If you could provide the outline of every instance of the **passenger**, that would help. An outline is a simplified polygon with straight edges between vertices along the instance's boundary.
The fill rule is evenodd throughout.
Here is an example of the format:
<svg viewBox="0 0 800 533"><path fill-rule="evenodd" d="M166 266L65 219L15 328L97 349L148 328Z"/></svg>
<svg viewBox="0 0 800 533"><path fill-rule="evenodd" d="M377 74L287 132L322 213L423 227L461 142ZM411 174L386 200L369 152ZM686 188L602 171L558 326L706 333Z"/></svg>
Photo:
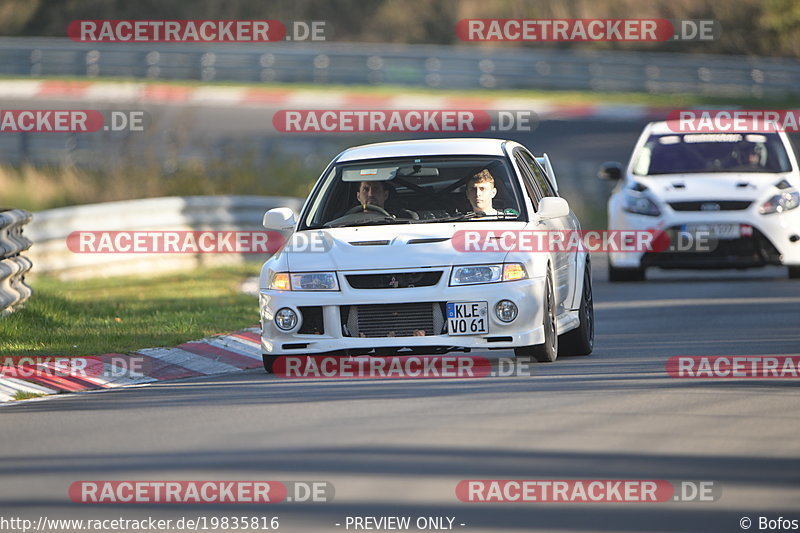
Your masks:
<svg viewBox="0 0 800 533"><path fill-rule="evenodd" d="M485 215L497 215L498 213L493 206L493 200L497 193L497 190L494 185L494 178L488 170L485 169L474 175L467 181L466 188L466 195L475 213Z"/></svg>

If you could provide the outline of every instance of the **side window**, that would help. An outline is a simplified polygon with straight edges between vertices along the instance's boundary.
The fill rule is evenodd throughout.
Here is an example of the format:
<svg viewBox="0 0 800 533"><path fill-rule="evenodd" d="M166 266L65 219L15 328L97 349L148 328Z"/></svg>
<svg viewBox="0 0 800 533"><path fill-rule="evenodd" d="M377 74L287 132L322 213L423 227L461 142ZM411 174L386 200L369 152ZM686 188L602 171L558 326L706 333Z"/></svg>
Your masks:
<svg viewBox="0 0 800 533"><path fill-rule="evenodd" d="M514 153L515 161L522 175L522 180L535 210L538 211L539 202L543 196L528 165L522 156L518 148Z"/></svg>
<svg viewBox="0 0 800 533"><path fill-rule="evenodd" d="M549 179L539 165L527 152L521 151L522 156L533 175L538 185L544 196L548 196L553 197L558 196L552 186Z"/></svg>

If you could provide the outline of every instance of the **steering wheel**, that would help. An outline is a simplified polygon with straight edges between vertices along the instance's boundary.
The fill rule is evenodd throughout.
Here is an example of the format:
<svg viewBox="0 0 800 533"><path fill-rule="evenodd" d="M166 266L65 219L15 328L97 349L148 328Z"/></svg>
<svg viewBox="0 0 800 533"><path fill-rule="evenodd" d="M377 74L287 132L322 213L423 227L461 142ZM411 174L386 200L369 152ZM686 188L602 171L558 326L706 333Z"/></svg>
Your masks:
<svg viewBox="0 0 800 533"><path fill-rule="evenodd" d="M347 211L346 214L347 215L359 213L365 211L372 211L378 213L382 215L390 218L394 218L390 213L383 208L379 206L372 204L362 204L355 206Z"/></svg>

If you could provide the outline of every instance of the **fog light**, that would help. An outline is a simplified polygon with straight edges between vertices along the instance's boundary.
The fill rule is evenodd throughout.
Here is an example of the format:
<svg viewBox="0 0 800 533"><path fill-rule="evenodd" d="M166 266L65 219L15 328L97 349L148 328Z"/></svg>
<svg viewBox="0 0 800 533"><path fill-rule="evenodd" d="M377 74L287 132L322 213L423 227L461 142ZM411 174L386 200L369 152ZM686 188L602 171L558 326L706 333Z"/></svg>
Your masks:
<svg viewBox="0 0 800 533"><path fill-rule="evenodd" d="M292 310L288 308L281 308L275 315L275 323L278 328L282 330L286 331L290 330L296 326L298 319L297 314Z"/></svg>
<svg viewBox="0 0 800 533"><path fill-rule="evenodd" d="M518 313L518 309L515 303L509 300L503 300L498 302L495 308L496 315L500 321L505 322L511 322L517 317Z"/></svg>

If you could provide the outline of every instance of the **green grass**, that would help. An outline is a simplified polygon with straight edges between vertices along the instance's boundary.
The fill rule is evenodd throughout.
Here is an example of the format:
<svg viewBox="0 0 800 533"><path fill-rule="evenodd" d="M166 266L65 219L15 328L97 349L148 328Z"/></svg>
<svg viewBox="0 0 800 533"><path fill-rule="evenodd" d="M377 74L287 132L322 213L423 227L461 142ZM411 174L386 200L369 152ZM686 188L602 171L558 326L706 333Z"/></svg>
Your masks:
<svg viewBox="0 0 800 533"><path fill-rule="evenodd" d="M563 104L582 104L599 103L622 104L637 104L674 109L707 105L717 107L731 106L744 107L754 106L761 109L767 106L787 109L797 107L796 98L790 96L782 97L767 96L762 98L739 96L705 95L694 93L665 93L572 91L530 89L512 90L488 89L441 89L400 85L328 85L295 83L275 84L252 82L216 81L207 82L196 80L164 80L154 79L99 77L94 78L80 77L48 77L44 78L23 78L27 80L55 80L81 82L137 83L181 86L188 87L207 87L211 86L291 90L295 89L321 92L334 91L343 91L368 95L379 95L393 96L399 94L406 96L423 95L444 97L485 98L525 98ZM0 79L21 79L17 77L0 77Z"/></svg>
<svg viewBox="0 0 800 533"><path fill-rule="evenodd" d="M155 277L126 277L77 281L61 281L41 276L30 283L35 292L25 307L0 320L0 356L19 355L96 355L106 353L127 353L141 348L171 346L212 335L253 326L258 323L258 307L256 298L239 292L240 283L247 277L257 275L260 265L246 264L237 267L207 268Z"/></svg>
<svg viewBox="0 0 800 533"><path fill-rule="evenodd" d="M15 400L24 400L42 397L46 395L41 393L36 393L18 390L14 393L13 398Z"/></svg>

